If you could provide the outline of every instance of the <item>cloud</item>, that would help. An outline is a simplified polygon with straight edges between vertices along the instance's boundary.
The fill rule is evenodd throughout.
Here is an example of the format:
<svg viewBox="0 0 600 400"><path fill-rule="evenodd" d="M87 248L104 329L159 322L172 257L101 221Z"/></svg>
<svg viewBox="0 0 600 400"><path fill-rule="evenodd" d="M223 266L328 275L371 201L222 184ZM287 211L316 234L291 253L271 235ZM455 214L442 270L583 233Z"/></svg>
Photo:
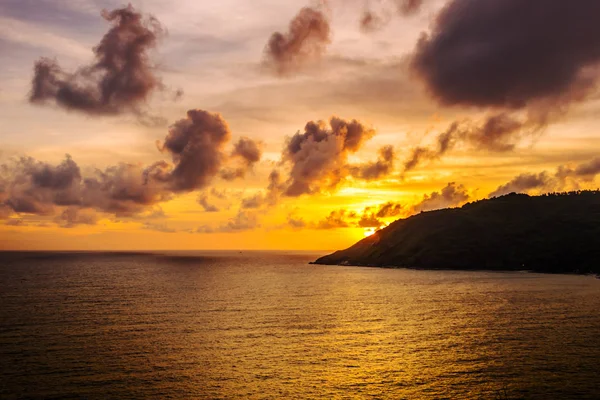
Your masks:
<svg viewBox="0 0 600 400"><path fill-rule="evenodd" d="M3 204L0 204L0 220L8 219L13 213L13 212L12 208L7 205Z"/></svg>
<svg viewBox="0 0 600 400"><path fill-rule="evenodd" d="M376 217L381 218L395 217L401 214L403 208L401 204L392 202L386 202L388 203L381 204L378 208L376 213Z"/></svg>
<svg viewBox="0 0 600 400"><path fill-rule="evenodd" d="M597 175L600 174L600 157L596 157L590 161L580 164L574 168L563 165L559 166L554 173L543 171L539 173L524 173L517 176L505 184L502 185L488 195L488 197L497 197L514 192L521 193L526 193L535 190L542 192L546 192L562 190L569 186L576 189L579 188L580 184L593 182Z"/></svg>
<svg viewBox="0 0 600 400"><path fill-rule="evenodd" d="M153 91L162 87L160 79L155 76L153 67L149 60L148 52L155 47L159 38L164 32L159 22L153 17L144 17L130 6L105 12L101 16L113 25L94 49L95 60L92 64L80 67L74 72L65 72L54 60L43 58L36 62L30 97L32 103L43 103L52 102L65 109L93 115L113 115L128 112L143 115L141 108Z"/></svg>
<svg viewBox="0 0 600 400"><path fill-rule="evenodd" d="M347 220L349 218L355 218L357 217L356 213L350 212L344 209L332 211L329 215L322 220L312 225L313 228L318 229L326 230L330 229L345 228L352 226Z"/></svg>
<svg viewBox="0 0 600 400"><path fill-rule="evenodd" d="M573 172L575 176L593 179L597 174L600 174L600 157L597 157L592 160L588 162L581 164L576 168L574 172Z"/></svg>
<svg viewBox="0 0 600 400"><path fill-rule="evenodd" d="M299 132L287 140L282 156L282 164L290 166L289 177L286 182L285 195L295 197L306 194L333 189L349 174L348 155L354 153L360 149L363 144L375 134L374 130L355 120L347 121L337 117L332 117L328 124L323 121L311 121L307 123L303 133Z"/></svg>
<svg viewBox="0 0 600 400"><path fill-rule="evenodd" d="M255 164L259 162L262 156L262 144L246 137L242 137L234 144L234 148L230 155L230 159L234 162L237 162L238 166L234 168L228 167L220 171L220 177L228 182L240 178L244 178L248 172L252 170Z"/></svg>
<svg viewBox="0 0 600 400"><path fill-rule="evenodd" d="M259 162L262 156L262 152L261 145L257 142L251 139L246 137L242 137L235 143L234 148L231 154L231 157L238 157L242 159L247 165L251 166Z"/></svg>
<svg viewBox="0 0 600 400"><path fill-rule="evenodd" d="M94 176L84 178L81 183L81 199L79 205L105 212L127 216L137 214L156 204L170 199L174 193L165 186L164 182L155 179L142 166L135 164L120 163L116 165L108 167L104 170L96 170Z"/></svg>
<svg viewBox="0 0 600 400"><path fill-rule="evenodd" d="M214 205L209 203L208 196L206 193L200 193L198 197L197 201L203 208L205 212L218 212L220 211L218 207Z"/></svg>
<svg viewBox="0 0 600 400"><path fill-rule="evenodd" d="M391 201L375 206L367 207L363 210L359 220L356 225L363 228L372 228L379 229L387 224L381 219L386 218L397 217L403 214L403 208L401 204L392 202Z"/></svg>
<svg viewBox="0 0 600 400"><path fill-rule="evenodd" d="M600 18L600 3L594 0L583 0L575 3L564 0L490 0L486 1L468 0L452 0L443 9L437 17L430 32L422 36L412 57L412 68L426 84L430 92L443 104L518 109L542 99L563 103L581 99L593 88L597 77L588 67L596 66L600 58L600 26L597 22Z"/></svg>
<svg viewBox="0 0 600 400"><path fill-rule="evenodd" d="M489 115L482 121L455 121L449 130L449 146L446 150L423 147L415 148L405 163L406 170L413 169L422 162L438 159L455 145L465 144L473 148L490 151L511 151L521 140L541 133L550 122L565 115L572 103L585 100L596 88L600 58L600 27L596 22L600 16L600 4L592 0L585 0L573 5L564 0L492 0L483 2L471 0L451 0L438 14L430 31L423 34L410 58L410 68L425 84L430 94L443 105L475 107L489 110Z"/></svg>
<svg viewBox="0 0 600 400"><path fill-rule="evenodd" d="M264 196L262 193L258 193L250 197L244 198L243 198L241 202L241 208L244 209L256 209L261 207L264 203L265 199L264 200Z"/></svg>
<svg viewBox="0 0 600 400"><path fill-rule="evenodd" d="M252 196L248 197L242 199L240 208L244 209L259 209L265 207L270 207L274 206L279 202L284 186L281 180L281 176L278 170L273 170L268 176L269 183L266 191L262 191L257 193Z"/></svg>
<svg viewBox="0 0 600 400"><path fill-rule="evenodd" d="M547 188L553 185L553 177L546 172L542 172L538 174L528 173L520 174L507 183L498 187L496 190L490 193L488 197L495 197L504 195L513 192L520 192L518 193L526 192L533 189L538 189Z"/></svg>
<svg viewBox="0 0 600 400"><path fill-rule="evenodd" d="M256 214L243 211L239 211L234 218L230 219L227 223L220 228L220 232L230 232L251 230L260 226Z"/></svg>
<svg viewBox="0 0 600 400"><path fill-rule="evenodd" d="M350 166L350 172L354 177L368 181L377 180L388 175L393 171L394 167L395 152L392 146L388 145L383 147L379 150L379 156L377 162L370 162L360 165Z"/></svg>
<svg viewBox="0 0 600 400"><path fill-rule="evenodd" d="M360 27L362 31L368 33L376 31L380 29L388 23L389 19L389 15L385 14L382 15L373 11L369 9L364 11L360 19Z"/></svg>
<svg viewBox="0 0 600 400"><path fill-rule="evenodd" d="M400 12L407 15L413 14L419 11L423 4L424 0L395 0L398 6Z"/></svg>
<svg viewBox="0 0 600 400"><path fill-rule="evenodd" d="M307 222L302 218L294 217L291 213L288 217L287 226L297 229L305 228L322 230L344 228L351 228L355 227L366 228L381 228L387 224L381 219L400 216L403 208L400 204L392 202L388 202L373 206L364 208L360 214L354 211L350 211L346 209L340 209L331 211L325 218L314 222Z"/></svg>
<svg viewBox="0 0 600 400"><path fill-rule="evenodd" d="M447 153L459 145L465 145L476 150L480 150L496 152L505 152L514 150L518 143L526 137L532 137L543 130L547 121L545 118L537 119L533 116L520 119L506 112L500 112L489 115L482 120L475 122L469 119L452 122L447 129L438 135L433 146L428 147L418 146L412 149L411 153L404 163L404 170L409 171L426 162L438 160Z"/></svg>
<svg viewBox="0 0 600 400"><path fill-rule="evenodd" d="M173 191L178 192L190 191L203 188L209 184L213 177L217 175L222 165L227 158L224 152L224 148L231 136L229 128L225 120L218 114L197 109L187 111L187 117L176 122L169 128L169 132L163 143L158 145L160 150L171 154L173 163L172 167L163 162L156 163L148 170L147 175L157 180L167 183Z"/></svg>
<svg viewBox="0 0 600 400"><path fill-rule="evenodd" d="M241 209L236 215L224 224L217 227L203 226L196 229L196 233L230 233L250 230L261 227L256 214Z"/></svg>
<svg viewBox="0 0 600 400"><path fill-rule="evenodd" d="M89 210L83 209L73 206L67 208L54 220L62 227L67 228L71 228L80 225L95 225L98 219L97 216L93 210Z"/></svg>
<svg viewBox="0 0 600 400"><path fill-rule="evenodd" d="M3 165L4 175L10 176L10 180L7 179L3 185L3 206L8 208L17 213L29 213L43 215L51 215L54 211L54 206L66 206L78 204L80 200L80 194L81 173L79 168L69 155L65 160L56 166L39 162L29 157L18 158L12 165Z"/></svg>
<svg viewBox="0 0 600 400"><path fill-rule="evenodd" d="M148 210L148 212L139 216L142 218L147 219L158 219L165 218L168 216L160 206L157 206L152 209Z"/></svg>
<svg viewBox="0 0 600 400"><path fill-rule="evenodd" d="M306 221L302 218L293 216L294 215L288 215L287 220L287 225L293 228L294 229L301 229L306 227L307 225Z"/></svg>
<svg viewBox="0 0 600 400"><path fill-rule="evenodd" d="M220 178L226 181L233 181L239 178L244 178L246 173L246 169L244 168L224 168L219 172Z"/></svg>
<svg viewBox="0 0 600 400"><path fill-rule="evenodd" d="M325 51L331 40L330 25L327 17L322 11L309 7L303 7L291 21L287 33L276 32L272 34L265 48L265 64L269 67L276 73L280 75L287 75L296 71L308 62L319 58Z"/></svg>
<svg viewBox="0 0 600 400"><path fill-rule="evenodd" d="M372 32L380 29L390 22L391 16L395 13L405 16L415 15L421 8L423 4L423 0L386 0L376 2L378 7L374 8L372 2L365 1L364 6L365 10L360 19L360 27L365 32Z"/></svg>
<svg viewBox="0 0 600 400"><path fill-rule="evenodd" d="M385 225L382 221L377 218L375 213L368 213L366 212L362 214L360 219L357 223L358 227L367 228L380 228L380 227Z"/></svg>
<svg viewBox="0 0 600 400"><path fill-rule="evenodd" d="M227 189L219 190L215 188L211 188L210 193L210 194L218 199L222 200L226 198L228 194Z"/></svg>
<svg viewBox="0 0 600 400"><path fill-rule="evenodd" d="M201 110L188 110L187 117L173 124L163 142L158 144L160 150L171 155L172 163L160 161L146 167L134 164L120 163L101 170L97 169L90 175L83 177L80 168L69 155L56 166L25 157L14 160L8 164L0 165L0 217L7 218L14 212L42 215L55 215L57 206L62 213L55 221L70 227L92 221L91 210L123 216L144 216L144 212L182 192L188 192L206 187L219 172L222 165L231 157L242 159L244 164L251 166L260 158L251 139L244 138L235 146L231 156L224 152L231 135L227 124L220 115ZM266 201L271 203L280 190L277 182L272 181ZM216 207L212 205L201 195L198 201L208 211L216 211ZM224 193L213 190L213 195L223 197Z"/></svg>
<svg viewBox="0 0 600 400"><path fill-rule="evenodd" d="M462 185L458 185L452 181L440 191L429 194L425 194L420 202L416 204L412 207L412 212L414 213L458 206L467 201L470 197L466 188Z"/></svg>
<svg viewBox="0 0 600 400"><path fill-rule="evenodd" d="M149 223L145 223L142 225L142 229L154 231L164 233L174 233L178 232L176 229L168 227L168 226L164 224Z"/></svg>

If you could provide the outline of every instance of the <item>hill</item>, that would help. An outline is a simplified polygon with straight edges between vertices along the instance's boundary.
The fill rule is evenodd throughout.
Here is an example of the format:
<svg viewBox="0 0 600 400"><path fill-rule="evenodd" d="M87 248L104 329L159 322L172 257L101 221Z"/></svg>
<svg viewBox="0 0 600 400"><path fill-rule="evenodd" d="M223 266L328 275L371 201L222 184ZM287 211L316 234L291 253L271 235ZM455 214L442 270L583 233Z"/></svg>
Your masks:
<svg viewBox="0 0 600 400"><path fill-rule="evenodd" d="M469 203L460 208L446 209L421 213L405 219L398 220L349 248L318 259L315 264L372 266L392 266L429 269L496 270L526 270L551 273L600 273L600 191L580 191L565 193L555 193L537 196L513 193L505 196Z"/></svg>

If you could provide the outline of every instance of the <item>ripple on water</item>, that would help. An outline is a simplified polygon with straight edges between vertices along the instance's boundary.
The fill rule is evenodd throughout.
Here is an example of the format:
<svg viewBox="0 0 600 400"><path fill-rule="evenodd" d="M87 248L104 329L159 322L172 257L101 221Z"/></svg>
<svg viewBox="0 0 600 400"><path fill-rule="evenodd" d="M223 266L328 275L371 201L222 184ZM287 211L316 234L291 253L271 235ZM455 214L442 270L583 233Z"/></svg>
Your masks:
<svg viewBox="0 0 600 400"><path fill-rule="evenodd" d="M0 398L8 398L304 398L463 398L600 398L599 370L600 350L600 281L589 277L509 273L420 271L307 265L316 256L246 252L244 256L212 253L203 257L137 254L30 257L26 255L0 258Z"/></svg>

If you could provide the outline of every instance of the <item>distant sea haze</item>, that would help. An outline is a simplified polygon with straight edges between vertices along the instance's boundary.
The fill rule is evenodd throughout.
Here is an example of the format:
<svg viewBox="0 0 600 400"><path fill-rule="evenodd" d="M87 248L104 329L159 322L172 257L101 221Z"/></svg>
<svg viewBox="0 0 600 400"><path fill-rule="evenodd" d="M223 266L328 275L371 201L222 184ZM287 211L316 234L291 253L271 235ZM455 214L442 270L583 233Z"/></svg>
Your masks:
<svg viewBox="0 0 600 400"><path fill-rule="evenodd" d="M408 270L312 265L307 264L324 254L278 252L155 253L0 253L0 399L284 399L335 398L428 399L599 399L600 391L600 279L589 276L486 272Z"/></svg>

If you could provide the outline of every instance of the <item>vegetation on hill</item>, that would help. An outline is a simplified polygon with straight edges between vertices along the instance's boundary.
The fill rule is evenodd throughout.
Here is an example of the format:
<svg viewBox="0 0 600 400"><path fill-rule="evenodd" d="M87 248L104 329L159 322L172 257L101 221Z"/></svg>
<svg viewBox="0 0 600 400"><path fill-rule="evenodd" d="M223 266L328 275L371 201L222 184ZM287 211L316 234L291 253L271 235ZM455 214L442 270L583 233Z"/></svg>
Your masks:
<svg viewBox="0 0 600 400"><path fill-rule="evenodd" d="M421 213L406 219L398 220L349 248L318 259L315 263L372 266L393 266L413 268L483 270L525 270L554 273L600 273L600 190L562 193L552 193L540 196L512 193L505 196L469 203L459 208L447 209Z"/></svg>

